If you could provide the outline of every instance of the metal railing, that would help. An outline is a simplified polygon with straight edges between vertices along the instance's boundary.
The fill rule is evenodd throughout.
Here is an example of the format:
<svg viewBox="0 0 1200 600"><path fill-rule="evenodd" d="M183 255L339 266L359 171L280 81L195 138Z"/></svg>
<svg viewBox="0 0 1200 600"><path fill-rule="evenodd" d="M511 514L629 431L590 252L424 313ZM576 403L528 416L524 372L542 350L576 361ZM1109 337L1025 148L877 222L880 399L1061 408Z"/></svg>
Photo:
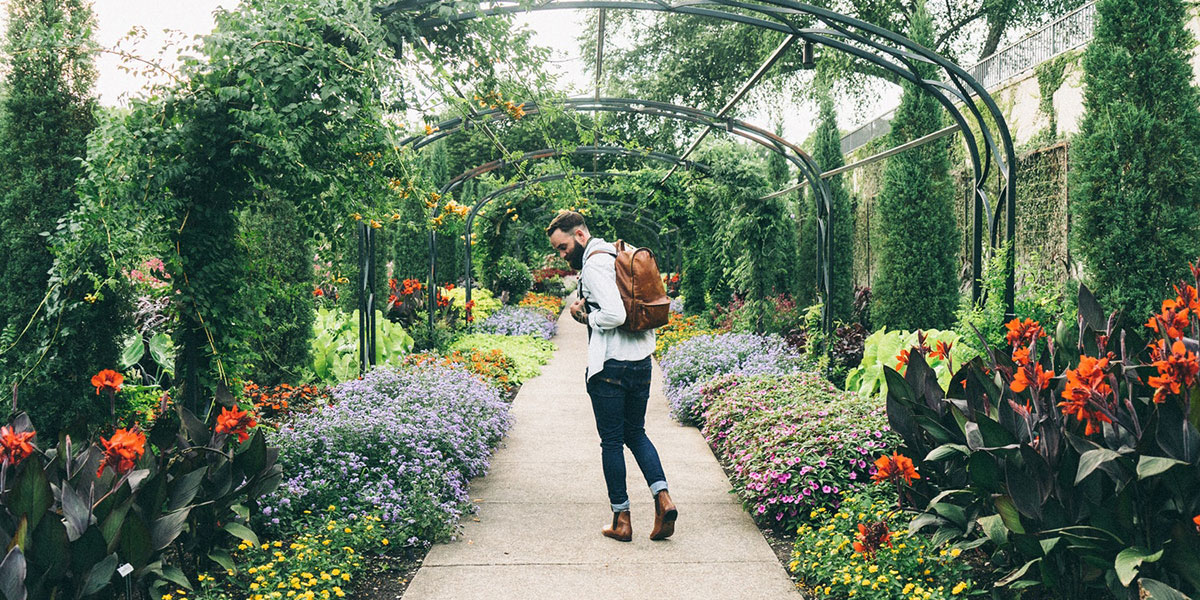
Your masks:
<svg viewBox="0 0 1200 600"><path fill-rule="evenodd" d="M966 71L989 90L997 85L1063 53L1079 48L1089 42L1094 34L1096 7L1094 2L1089 2L1019 41L983 59Z"/></svg>
<svg viewBox="0 0 1200 600"><path fill-rule="evenodd" d="M994 90L998 85L1039 65L1057 56L1085 45L1093 39L1096 14L1095 2L1089 2L1016 42L984 58L966 71L989 90ZM848 154L875 139L890 132L890 122L894 114L894 109L851 132L841 139L842 154Z"/></svg>

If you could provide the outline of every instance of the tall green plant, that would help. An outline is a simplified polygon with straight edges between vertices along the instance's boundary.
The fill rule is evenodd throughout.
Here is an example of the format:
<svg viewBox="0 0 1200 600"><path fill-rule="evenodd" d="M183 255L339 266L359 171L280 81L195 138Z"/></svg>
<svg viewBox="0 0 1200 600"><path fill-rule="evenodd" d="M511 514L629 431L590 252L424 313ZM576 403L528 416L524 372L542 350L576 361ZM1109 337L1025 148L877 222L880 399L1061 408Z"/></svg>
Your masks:
<svg viewBox="0 0 1200 600"><path fill-rule="evenodd" d="M895 329L948 328L953 324L955 311L958 305L956 236L956 223L952 209L953 193L948 174L950 163L947 143L932 142L905 152L889 160L884 169L883 184L877 203L879 230L879 269L873 289L872 318L875 324ZM905 81L903 98L892 123L891 145L898 145L940 129L943 121L943 109L933 96ZM932 47L932 24L922 2L917 5L910 36L917 43ZM925 77L934 78L930 65L919 66Z"/></svg>
<svg viewBox="0 0 1200 600"><path fill-rule="evenodd" d="M79 160L85 155L87 135L95 127L93 85L96 75L91 52L95 20L89 3L79 0L13 0L8 2L7 29L3 52L8 73L0 106L0 255L0 280L5 281L5 292L0 295L0 378L6 391L17 383L18 403L51 437L62 427L80 428L103 414L91 395L88 377L117 363L123 299L117 290L98 296L88 296L90 285L59 285L48 276L54 259L47 236L77 204L76 181L83 173ZM80 262L96 264L96 247L81 248ZM54 318L46 318L48 308L63 308Z"/></svg>
<svg viewBox="0 0 1200 600"><path fill-rule="evenodd" d="M830 193L832 250L828 258L830 270L829 308L835 321L848 322L851 318L854 300L853 277L853 239L854 225L849 196L843 185L842 177L838 174L827 181ZM837 124L837 118L831 94L826 90L820 98L819 124L815 136L813 158L823 172L845 165L841 150L841 137Z"/></svg>
<svg viewBox="0 0 1200 600"><path fill-rule="evenodd" d="M1073 216L1072 247L1082 261L1092 284L1105 304L1137 316L1153 310L1172 282L1186 273L1181 259L1200 255L1200 221L1195 218L1200 205L1200 94L1194 84L1190 60L1195 41L1185 26L1189 20L1188 2L1169 0L1146 3L1133 0L1103 0L1097 3L1096 33L1083 58L1086 111L1080 125L1080 134L1072 146L1070 185Z"/></svg>

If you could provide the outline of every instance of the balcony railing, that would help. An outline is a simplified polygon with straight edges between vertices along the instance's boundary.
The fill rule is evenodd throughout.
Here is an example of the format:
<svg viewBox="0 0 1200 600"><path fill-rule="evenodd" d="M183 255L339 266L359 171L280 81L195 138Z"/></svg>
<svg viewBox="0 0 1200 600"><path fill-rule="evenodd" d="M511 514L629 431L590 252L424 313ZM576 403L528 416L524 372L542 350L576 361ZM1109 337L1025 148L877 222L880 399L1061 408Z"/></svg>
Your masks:
<svg viewBox="0 0 1200 600"><path fill-rule="evenodd" d="M1064 53L1086 45L1093 38L1096 12L1095 2L1089 2L1016 42L983 59L966 71L988 90L993 90L1002 83ZM877 138L890 132L890 120L894 114L894 109L846 135L841 140L842 152L847 154Z"/></svg>

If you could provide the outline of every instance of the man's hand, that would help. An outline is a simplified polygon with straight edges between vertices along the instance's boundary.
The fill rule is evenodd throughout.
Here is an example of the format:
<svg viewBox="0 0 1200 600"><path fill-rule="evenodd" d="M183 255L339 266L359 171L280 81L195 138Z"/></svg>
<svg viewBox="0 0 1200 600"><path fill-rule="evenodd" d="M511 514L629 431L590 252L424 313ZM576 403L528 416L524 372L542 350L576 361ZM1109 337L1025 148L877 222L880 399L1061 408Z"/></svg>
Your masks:
<svg viewBox="0 0 1200 600"><path fill-rule="evenodd" d="M580 298L573 303L569 308L569 310L574 320L582 324L587 324L587 315L584 311L585 305L584 299Z"/></svg>

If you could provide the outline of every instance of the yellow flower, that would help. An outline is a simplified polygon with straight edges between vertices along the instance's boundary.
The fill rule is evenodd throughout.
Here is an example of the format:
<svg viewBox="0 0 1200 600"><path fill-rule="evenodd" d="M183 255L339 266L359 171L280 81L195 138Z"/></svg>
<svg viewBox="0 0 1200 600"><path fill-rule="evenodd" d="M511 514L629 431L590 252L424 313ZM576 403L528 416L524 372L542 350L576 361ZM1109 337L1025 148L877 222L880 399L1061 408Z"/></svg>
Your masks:
<svg viewBox="0 0 1200 600"><path fill-rule="evenodd" d="M358 221L362 220L362 215L359 213L352 213L351 216L354 220ZM305 514L310 514L310 511L305 511Z"/></svg>
<svg viewBox="0 0 1200 600"><path fill-rule="evenodd" d="M958 557L961 553L961 549L957 548L952 548L949 553L951 557Z"/></svg>
<svg viewBox="0 0 1200 600"><path fill-rule="evenodd" d="M344 528L344 530L345 533L351 533L352 531L352 529L348 527Z"/></svg>
<svg viewBox="0 0 1200 600"><path fill-rule="evenodd" d="M953 595L957 595L961 593L969 586L964 582L960 582L954 586L951 591Z"/></svg>

